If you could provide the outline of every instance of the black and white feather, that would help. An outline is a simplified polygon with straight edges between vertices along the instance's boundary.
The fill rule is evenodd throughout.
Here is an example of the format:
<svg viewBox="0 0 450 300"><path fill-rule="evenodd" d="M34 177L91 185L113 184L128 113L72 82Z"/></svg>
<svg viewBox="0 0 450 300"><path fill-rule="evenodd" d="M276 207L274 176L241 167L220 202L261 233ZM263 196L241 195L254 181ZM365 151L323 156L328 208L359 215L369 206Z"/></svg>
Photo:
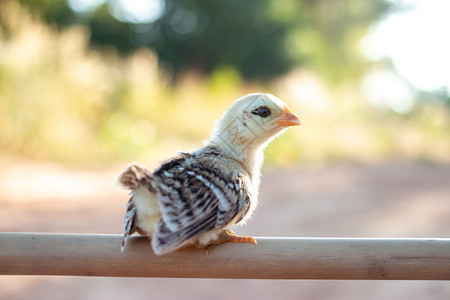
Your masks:
<svg viewBox="0 0 450 300"><path fill-rule="evenodd" d="M287 109L281 100L269 94L251 94L236 101L216 125L212 135L206 146L189 153L183 153L165 162L153 172L135 163L129 165L119 178L119 184L131 191L131 198L127 205L127 210L124 223L124 236L122 246L123 250L129 236L135 232L151 237L151 242L154 252L159 255L173 251L187 244L193 244L200 247L205 247L218 238L220 232L232 226L246 221L256 207L263 148L271 138L287 126L273 125L280 119L285 120ZM270 111L270 118L264 113L267 129L261 121L261 116L250 112L263 106Z"/></svg>

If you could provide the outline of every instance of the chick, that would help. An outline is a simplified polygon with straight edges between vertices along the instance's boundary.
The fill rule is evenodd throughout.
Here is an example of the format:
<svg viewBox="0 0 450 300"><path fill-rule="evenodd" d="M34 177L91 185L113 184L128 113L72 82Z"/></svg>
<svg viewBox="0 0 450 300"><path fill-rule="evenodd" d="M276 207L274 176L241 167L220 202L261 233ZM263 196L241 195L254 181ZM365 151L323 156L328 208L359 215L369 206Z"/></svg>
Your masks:
<svg viewBox="0 0 450 300"><path fill-rule="evenodd" d="M153 173L137 163L130 164L119 177L119 185L131 191L132 196L128 203L124 224L124 235L122 246L122 252L129 236L135 232L149 236L155 254L160 255L171 252L185 245L194 245L198 247L206 247L206 255L216 245L226 242L249 243L257 245L254 237L237 236L229 229L233 226L247 222L257 206L260 180L260 170L263 160L263 150L271 140L288 127L302 124L281 100L270 94L256 93L247 95L235 101L232 105L215 124L213 131L205 146L191 152L184 152L164 162Z"/></svg>

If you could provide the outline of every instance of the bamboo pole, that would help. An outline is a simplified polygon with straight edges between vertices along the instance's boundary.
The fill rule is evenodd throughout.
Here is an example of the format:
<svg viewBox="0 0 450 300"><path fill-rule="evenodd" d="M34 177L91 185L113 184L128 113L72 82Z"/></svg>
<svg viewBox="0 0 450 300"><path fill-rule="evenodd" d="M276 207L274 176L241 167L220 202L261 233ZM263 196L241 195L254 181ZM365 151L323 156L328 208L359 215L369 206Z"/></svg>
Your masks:
<svg viewBox="0 0 450 300"><path fill-rule="evenodd" d="M0 233L0 275L59 275L84 276L149 277L212 278L283 279L358 279L431 280L450 280L450 239L378 239L354 238L257 238L258 246L247 244L224 244L216 247L209 256L205 256L203 250L191 247L187 247L173 253L158 257L153 254L148 239L141 237L131 237L124 253L120 252L121 236L117 235L55 234L33 233Z"/></svg>

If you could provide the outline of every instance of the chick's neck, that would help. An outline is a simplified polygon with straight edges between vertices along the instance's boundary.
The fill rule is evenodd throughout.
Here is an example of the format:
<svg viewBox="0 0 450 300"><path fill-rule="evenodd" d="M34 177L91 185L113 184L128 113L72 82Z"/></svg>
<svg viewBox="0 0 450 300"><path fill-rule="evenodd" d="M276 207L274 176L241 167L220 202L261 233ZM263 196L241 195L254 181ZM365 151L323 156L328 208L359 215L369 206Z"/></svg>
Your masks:
<svg viewBox="0 0 450 300"><path fill-rule="evenodd" d="M258 186L259 184L260 171L262 163L264 158L263 153L264 145L255 145L255 143L232 143L229 141L226 142L220 139L212 139L208 144L209 147L212 147L220 150L221 154L222 155L236 161L242 165L244 169L248 172L251 179L254 185Z"/></svg>

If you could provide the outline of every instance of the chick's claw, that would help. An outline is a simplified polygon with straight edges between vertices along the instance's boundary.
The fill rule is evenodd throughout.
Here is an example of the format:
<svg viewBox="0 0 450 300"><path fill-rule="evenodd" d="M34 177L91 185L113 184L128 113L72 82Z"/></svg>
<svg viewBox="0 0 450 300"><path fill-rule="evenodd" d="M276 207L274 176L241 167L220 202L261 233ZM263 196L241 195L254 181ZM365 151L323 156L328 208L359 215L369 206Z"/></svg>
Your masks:
<svg viewBox="0 0 450 300"><path fill-rule="evenodd" d="M252 244L256 246L257 244L257 240L250 236L240 236L236 235L232 230L226 229L220 233L218 239L212 242L207 246L205 250L205 254L206 256L210 254L213 248L218 245L229 242L232 243L247 243Z"/></svg>

